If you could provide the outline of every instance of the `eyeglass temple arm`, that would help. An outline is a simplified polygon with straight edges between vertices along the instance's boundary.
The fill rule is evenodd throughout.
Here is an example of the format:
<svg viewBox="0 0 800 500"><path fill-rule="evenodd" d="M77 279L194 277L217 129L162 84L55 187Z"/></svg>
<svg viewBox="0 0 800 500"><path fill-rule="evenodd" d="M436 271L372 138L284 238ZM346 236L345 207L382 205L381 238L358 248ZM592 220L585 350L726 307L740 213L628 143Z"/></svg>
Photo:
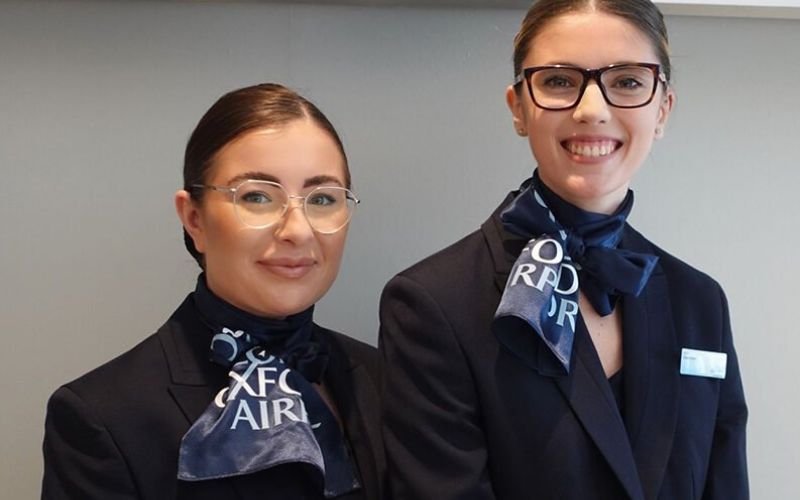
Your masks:
<svg viewBox="0 0 800 500"><path fill-rule="evenodd" d="M223 192L234 193L237 189L233 187L221 186L208 185L200 184L193 184L189 187L196 188L209 189L214 191Z"/></svg>

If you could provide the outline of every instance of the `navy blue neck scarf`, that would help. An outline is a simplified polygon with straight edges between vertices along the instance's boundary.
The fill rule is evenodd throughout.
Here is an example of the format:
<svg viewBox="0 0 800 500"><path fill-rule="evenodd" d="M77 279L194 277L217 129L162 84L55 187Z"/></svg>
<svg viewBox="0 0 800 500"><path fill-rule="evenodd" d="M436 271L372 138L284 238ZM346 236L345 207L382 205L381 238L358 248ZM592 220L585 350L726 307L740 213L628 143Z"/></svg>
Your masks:
<svg viewBox="0 0 800 500"><path fill-rule="evenodd" d="M633 192L629 190L619 208L611 215L587 212L562 199L544 185L536 170L527 185L501 214L503 225L510 232L529 240L513 267L495 316L495 332L501 343L513 351L517 341L512 337L518 329L502 327L509 321L522 320L536 332L568 373L569 369L578 311L578 291L582 292L602 317L611 313L620 295L626 294L638 296L644 288L658 260L657 256L637 253L617 248L628 215L633 206Z"/></svg>
<svg viewBox="0 0 800 500"><path fill-rule="evenodd" d="M214 400L183 437L179 456L178 479L196 481L249 474L285 463L307 463L317 468L326 499L338 496L360 487L338 423L327 405L310 383L322 381L328 358L327 346L313 337L313 307L281 320L262 318L238 309L214 295L207 287L205 276L200 275L193 298L204 322L215 332L211 345L210 360L230 369L230 384L218 393Z"/></svg>

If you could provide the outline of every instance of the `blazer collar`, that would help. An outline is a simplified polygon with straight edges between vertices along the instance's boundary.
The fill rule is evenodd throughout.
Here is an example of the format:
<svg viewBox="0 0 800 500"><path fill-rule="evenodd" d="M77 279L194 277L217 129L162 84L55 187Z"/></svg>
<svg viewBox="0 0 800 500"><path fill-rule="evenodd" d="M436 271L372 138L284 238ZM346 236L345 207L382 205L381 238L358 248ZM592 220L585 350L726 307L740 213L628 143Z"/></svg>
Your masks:
<svg viewBox="0 0 800 500"><path fill-rule="evenodd" d="M527 240L508 232L503 226L500 216L502 212L511 201L518 195L520 191L513 191L507 195L503 202L499 205L488 219L482 224L481 229L488 247L495 268L495 283L500 294L504 290L508 276L511 271L516 260L527 242Z"/></svg>

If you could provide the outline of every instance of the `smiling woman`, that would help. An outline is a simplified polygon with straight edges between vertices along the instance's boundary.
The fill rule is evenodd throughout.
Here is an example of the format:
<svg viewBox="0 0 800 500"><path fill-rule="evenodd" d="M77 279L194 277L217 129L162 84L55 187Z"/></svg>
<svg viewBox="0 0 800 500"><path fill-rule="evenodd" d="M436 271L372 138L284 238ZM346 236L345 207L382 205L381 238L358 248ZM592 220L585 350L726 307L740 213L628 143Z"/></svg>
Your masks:
<svg viewBox="0 0 800 500"><path fill-rule="evenodd" d="M661 14L650 0L539 0L530 8L515 39L513 83L504 92L516 133L525 139L538 166L476 232L396 276L387 284L381 302L380 348L384 363L383 419L391 493L397 499L525 500L530 499L744 499L749 497L745 448L746 407L725 297L717 282L658 248L625 222L634 202L630 184L657 139L662 137L676 97L671 86L666 27Z"/></svg>
<svg viewBox="0 0 800 500"><path fill-rule="evenodd" d="M176 209L185 231L185 244L202 268L196 287L159 331L128 352L57 390L49 401L44 446L45 469L42 497L48 499L280 498L285 499L378 499L381 495L383 452L377 418L377 362L374 348L313 323L314 304L329 290L338 273L350 219L358 202L352 191L349 169L341 141L331 123L312 103L282 85L264 84L232 91L218 100L201 119L187 145L184 166L184 187L175 194Z"/></svg>

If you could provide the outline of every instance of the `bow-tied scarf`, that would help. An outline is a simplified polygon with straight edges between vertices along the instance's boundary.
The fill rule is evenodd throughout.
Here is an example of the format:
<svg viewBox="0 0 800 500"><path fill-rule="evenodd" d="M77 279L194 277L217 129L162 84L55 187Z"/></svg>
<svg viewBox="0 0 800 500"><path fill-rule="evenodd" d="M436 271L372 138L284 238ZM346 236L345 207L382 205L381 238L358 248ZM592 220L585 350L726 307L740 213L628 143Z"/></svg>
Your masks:
<svg viewBox="0 0 800 500"><path fill-rule="evenodd" d="M529 240L511 269L493 324L493 330L501 344L515 353L531 341L527 338L532 328L556 358L565 371L569 372L579 305L579 289L600 315L605 316L612 312L620 295L638 296L644 288L657 262L658 257L617 248L629 213L633 204L633 192L629 190L619 208L611 215L585 211L567 202L548 189L535 170L533 177L523 185L521 192L501 214L502 225L510 232Z"/></svg>
<svg viewBox="0 0 800 500"><path fill-rule="evenodd" d="M208 407L183 437L179 455L178 479L196 481L249 474L287 463L308 463L321 473L317 478L324 486L325 498L331 498L358 489L360 485L337 420L312 384L321 381L327 364L328 348L313 337L313 307L279 321L258 317L234 307L213 294L207 287L205 276L200 275L193 298L203 320L215 334L212 339L210 357L212 361L230 369L228 386L220 391Z"/></svg>

